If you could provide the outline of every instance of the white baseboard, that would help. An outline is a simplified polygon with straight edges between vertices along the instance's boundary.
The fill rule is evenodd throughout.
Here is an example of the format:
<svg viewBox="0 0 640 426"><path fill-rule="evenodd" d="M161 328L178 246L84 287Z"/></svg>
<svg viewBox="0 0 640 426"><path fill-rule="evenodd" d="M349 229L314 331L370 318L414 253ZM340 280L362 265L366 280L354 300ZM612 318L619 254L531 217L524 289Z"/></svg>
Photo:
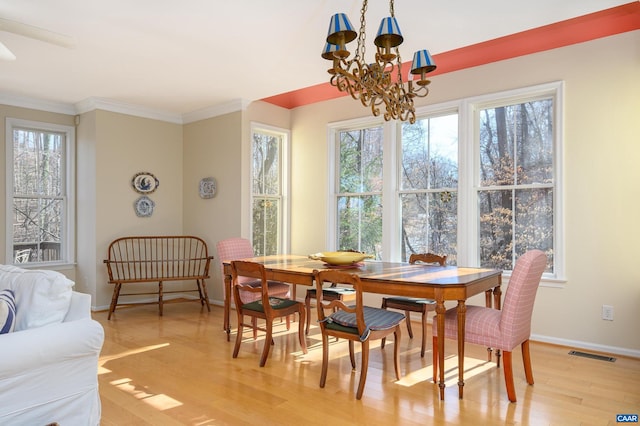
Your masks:
<svg viewBox="0 0 640 426"><path fill-rule="evenodd" d="M569 347L574 348L590 350L602 353L626 356L636 358L640 358L640 350L611 346L603 345L595 343L565 339L542 335L532 334L530 339L534 341Z"/></svg>

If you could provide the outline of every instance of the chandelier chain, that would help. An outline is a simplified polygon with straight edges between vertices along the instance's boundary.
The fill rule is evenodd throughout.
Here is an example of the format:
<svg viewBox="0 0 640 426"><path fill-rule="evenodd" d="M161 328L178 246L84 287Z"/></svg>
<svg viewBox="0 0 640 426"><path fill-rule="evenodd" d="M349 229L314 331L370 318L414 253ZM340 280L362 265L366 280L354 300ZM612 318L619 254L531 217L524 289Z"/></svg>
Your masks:
<svg viewBox="0 0 640 426"><path fill-rule="evenodd" d="M366 33L366 21L365 16L367 11L368 5L368 0L364 0L361 10L360 27L357 43L356 53L354 59L357 63L359 59L365 60L365 55L366 47L365 49Z"/></svg>

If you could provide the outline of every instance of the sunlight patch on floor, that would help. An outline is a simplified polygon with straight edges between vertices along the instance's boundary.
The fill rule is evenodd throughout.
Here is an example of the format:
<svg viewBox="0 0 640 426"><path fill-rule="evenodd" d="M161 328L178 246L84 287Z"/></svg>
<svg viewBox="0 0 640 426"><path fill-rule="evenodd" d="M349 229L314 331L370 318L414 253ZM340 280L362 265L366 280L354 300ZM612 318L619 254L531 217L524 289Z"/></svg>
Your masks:
<svg viewBox="0 0 640 426"><path fill-rule="evenodd" d="M117 359L145 352L162 348L166 347L170 345L168 342L163 344L153 345L146 346L131 350L122 352L117 354L100 356L99 361L99 366L103 367L106 362ZM110 370L104 369L107 373Z"/></svg>
<svg viewBox="0 0 640 426"><path fill-rule="evenodd" d="M432 381L433 377L433 366L432 365L416 370L410 372L394 383L406 387L410 387L420 383ZM484 360L464 357L464 375L465 381L474 376L481 374L490 369L495 367L495 363ZM457 386L458 380L458 356L450 356L445 359L445 386Z"/></svg>
<svg viewBox="0 0 640 426"><path fill-rule="evenodd" d="M115 380L110 382L110 384L121 390L146 403L157 410L161 411L177 407L183 405L182 403L164 394L154 394L146 392L145 388L133 384L131 379L126 378Z"/></svg>

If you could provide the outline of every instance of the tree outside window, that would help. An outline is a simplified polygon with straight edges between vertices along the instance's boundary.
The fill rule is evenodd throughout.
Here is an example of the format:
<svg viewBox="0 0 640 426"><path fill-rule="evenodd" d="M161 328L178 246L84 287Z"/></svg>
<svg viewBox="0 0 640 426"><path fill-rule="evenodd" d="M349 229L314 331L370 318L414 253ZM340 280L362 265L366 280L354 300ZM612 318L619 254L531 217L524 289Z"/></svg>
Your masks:
<svg viewBox="0 0 640 426"><path fill-rule="evenodd" d="M252 238L255 255L272 255L280 252L282 234L281 230L282 212L282 186L281 163L282 136L261 131L254 131L252 145Z"/></svg>
<svg viewBox="0 0 640 426"><path fill-rule="evenodd" d="M402 144L400 189L399 193L401 210L401 259L407 262L411 254L431 252L437 254L447 255L447 259L450 264L456 264L457 242L458 158L458 114L450 114L416 120L415 124L402 123Z"/></svg>
<svg viewBox="0 0 640 426"><path fill-rule="evenodd" d="M351 130L339 132L339 152L337 189L337 241L338 249L345 250L356 250L375 255L377 259L381 259L383 249L382 244L382 227L383 221L382 206L383 166L383 137L382 126L363 129Z"/></svg>
<svg viewBox="0 0 640 426"><path fill-rule="evenodd" d="M480 244L480 265L509 270L513 269L516 258L531 249L539 249L546 252L550 260L547 272L552 272L553 258L554 227L553 104L553 99L542 99L529 102L486 108L479 110L480 183L478 192Z"/></svg>
<svg viewBox="0 0 640 426"><path fill-rule="evenodd" d="M74 142L69 140L73 132L67 127L8 119L8 126L11 137L7 168L11 170L12 180L8 182L7 191L10 198L11 214L7 216L11 223L9 239L11 243L8 253L12 263L57 263L69 261L70 213L69 183L67 174L69 146Z"/></svg>

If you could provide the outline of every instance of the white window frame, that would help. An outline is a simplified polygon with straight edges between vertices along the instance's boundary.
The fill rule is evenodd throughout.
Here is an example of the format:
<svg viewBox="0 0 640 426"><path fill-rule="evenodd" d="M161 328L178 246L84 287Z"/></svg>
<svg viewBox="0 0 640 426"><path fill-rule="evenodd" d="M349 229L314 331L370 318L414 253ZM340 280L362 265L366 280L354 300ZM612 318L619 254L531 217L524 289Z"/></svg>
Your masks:
<svg viewBox="0 0 640 426"><path fill-rule="evenodd" d="M248 160L249 162L249 201L248 208L249 230L249 239L253 237L253 207L254 195L252 186L253 182L253 167L252 163L253 153L253 135L256 133L270 134L281 138L282 144L279 151L279 167L281 186L280 201L281 199L281 210L278 224L280 236L278 243L278 254L288 254L290 251L290 219L291 215L290 194L290 131L285 129L255 122L250 125L251 131Z"/></svg>
<svg viewBox="0 0 640 426"><path fill-rule="evenodd" d="M553 154L554 168L554 272L542 275L546 282L565 282L563 168L563 82L554 82L437 104L416 109L416 117L421 117L458 112L459 127L458 142L459 157L458 196L458 248L457 256L459 265L479 266L478 240L479 236L479 215L477 197L479 186L479 133L475 112L490 105L508 102L524 102L543 97L552 97L554 101L554 150ZM400 259L400 219L398 198L400 166L396 162L401 161L400 144L395 142L400 135L400 122L384 122L380 117L367 117L358 119L329 123L327 127L328 155L327 208L327 247L337 247L337 212L336 175L339 158L338 145L338 134L342 131L367 127L384 126L383 173L385 184L383 188L383 245L390 250L383 250L383 261L396 261ZM393 199L393 204L384 202Z"/></svg>
<svg viewBox="0 0 640 426"><path fill-rule="evenodd" d="M13 247L13 200L14 194L13 190L14 168L13 132L15 128L30 129L38 131L65 133L65 140L63 165L64 169L64 187L65 193L63 197L64 201L63 222L64 227L60 250L61 260L53 262L31 262L19 265L26 268L33 267L62 267L75 264L75 128L71 126L12 118L6 118L6 135L5 139L6 151L6 217L6 233L5 264L14 264Z"/></svg>

